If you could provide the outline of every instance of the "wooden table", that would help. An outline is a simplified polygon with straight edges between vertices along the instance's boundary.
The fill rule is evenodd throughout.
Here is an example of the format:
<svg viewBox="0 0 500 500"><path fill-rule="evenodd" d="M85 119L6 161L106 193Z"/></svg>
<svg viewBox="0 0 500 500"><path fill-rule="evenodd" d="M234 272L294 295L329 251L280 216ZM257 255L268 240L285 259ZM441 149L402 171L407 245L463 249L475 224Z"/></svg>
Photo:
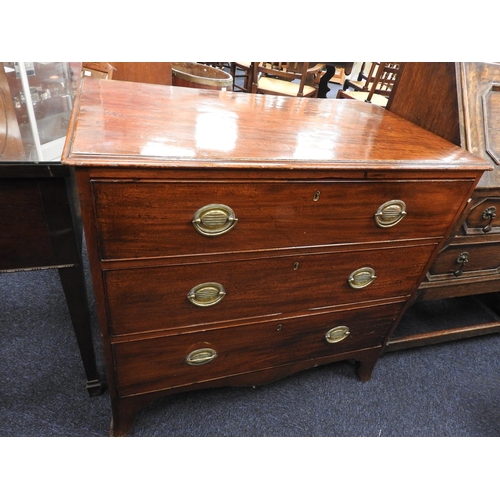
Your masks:
<svg viewBox="0 0 500 500"><path fill-rule="evenodd" d="M86 388L91 396L101 394L102 386L97 370L92 339L90 315L82 259L82 230L79 218L78 202L74 195L73 183L71 177L71 169L59 164L24 164L0 162L0 219L2 223L2 230L0 234L0 280L3 273L49 269L57 269L61 280L87 379Z"/></svg>
<svg viewBox="0 0 500 500"><path fill-rule="evenodd" d="M79 206L72 169L57 162L34 162L29 160L25 151L11 97L11 92L2 65L0 65L0 271L0 280L3 273L51 269L58 270L75 332L87 380L86 387L90 395L101 394L102 384L98 376L92 338L90 315L82 259L82 229Z"/></svg>

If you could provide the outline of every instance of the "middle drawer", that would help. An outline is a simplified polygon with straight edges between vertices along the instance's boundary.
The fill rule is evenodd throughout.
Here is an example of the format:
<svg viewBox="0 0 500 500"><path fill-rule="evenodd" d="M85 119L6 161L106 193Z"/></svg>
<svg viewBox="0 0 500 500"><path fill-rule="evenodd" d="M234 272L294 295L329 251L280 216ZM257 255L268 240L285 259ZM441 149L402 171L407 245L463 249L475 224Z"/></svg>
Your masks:
<svg viewBox="0 0 500 500"><path fill-rule="evenodd" d="M111 270L103 271L108 303L109 329L111 336L140 332L156 331L287 313L291 313L345 304L407 296L412 292L436 245L429 243L424 245L386 246L374 249L352 250L325 253L272 256L235 260Z"/></svg>

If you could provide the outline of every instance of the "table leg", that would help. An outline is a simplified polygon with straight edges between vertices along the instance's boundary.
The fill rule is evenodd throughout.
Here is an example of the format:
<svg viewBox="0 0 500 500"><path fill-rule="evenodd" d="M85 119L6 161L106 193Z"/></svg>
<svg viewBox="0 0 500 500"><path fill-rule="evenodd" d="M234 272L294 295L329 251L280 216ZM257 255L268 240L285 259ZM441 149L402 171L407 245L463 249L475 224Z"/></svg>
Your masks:
<svg viewBox="0 0 500 500"><path fill-rule="evenodd" d="M70 205L77 202L71 200L69 180L62 178L42 179L38 181L40 195L43 205L55 260L55 265L58 269L76 337L87 380L86 388L90 396L102 394L103 387L98 376L92 337L90 314L84 275L81 247L82 236L79 231L80 226L74 219L75 215L79 211Z"/></svg>
<svg viewBox="0 0 500 500"><path fill-rule="evenodd" d="M92 338L91 329L91 323L84 276L82 266L66 268L59 269L59 274L76 337L87 380L86 384L86 388L90 396L100 395L103 391L103 387L98 375Z"/></svg>

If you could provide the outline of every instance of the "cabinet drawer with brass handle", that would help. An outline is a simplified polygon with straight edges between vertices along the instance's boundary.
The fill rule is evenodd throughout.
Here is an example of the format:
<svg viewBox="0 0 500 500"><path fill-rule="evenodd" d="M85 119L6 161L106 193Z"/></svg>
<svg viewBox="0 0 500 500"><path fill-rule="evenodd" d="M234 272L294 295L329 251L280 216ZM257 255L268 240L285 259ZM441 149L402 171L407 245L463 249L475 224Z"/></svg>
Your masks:
<svg viewBox="0 0 500 500"><path fill-rule="evenodd" d="M167 389L224 377L234 374L250 372L317 357L319 365L322 357L380 345L401 308L401 302L379 306L364 307L331 313L322 313L287 319L278 319L228 328L209 329L202 332L113 343L119 394L123 396Z"/></svg>
<svg viewBox="0 0 500 500"><path fill-rule="evenodd" d="M155 331L206 324L301 311L408 295L436 246L429 244L392 246L371 249L297 255L267 256L230 261L199 262L187 265L170 265L129 269L108 270L103 272L107 295L110 331L112 336L149 331Z"/></svg>
<svg viewBox="0 0 500 500"><path fill-rule="evenodd" d="M139 182L97 180L92 182L101 256L104 260L160 257L309 246L436 237L442 237L460 208L459 202L470 188L470 180L448 181L351 181L309 182L305 181L275 182L267 181L230 182Z"/></svg>

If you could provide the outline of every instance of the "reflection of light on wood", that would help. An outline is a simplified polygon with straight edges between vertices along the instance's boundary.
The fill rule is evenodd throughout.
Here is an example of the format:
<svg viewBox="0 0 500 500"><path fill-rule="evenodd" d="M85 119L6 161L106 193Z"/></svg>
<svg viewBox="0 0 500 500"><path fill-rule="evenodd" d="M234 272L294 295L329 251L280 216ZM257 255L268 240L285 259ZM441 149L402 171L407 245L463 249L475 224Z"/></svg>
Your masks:
<svg viewBox="0 0 500 500"><path fill-rule="evenodd" d="M179 147L174 145L168 144L161 142L156 142L148 141L142 148L140 154L145 156L156 157L194 157L195 153L193 149Z"/></svg>
<svg viewBox="0 0 500 500"><path fill-rule="evenodd" d="M327 160L332 158L332 150L335 150L336 138L335 134L327 133L320 130L312 130L310 133L304 132L297 134L296 148L294 152L294 157L298 159L304 158L308 158L312 160Z"/></svg>
<svg viewBox="0 0 500 500"><path fill-rule="evenodd" d="M199 113L196 118L196 130L195 134L197 147L200 149L222 151L228 152L233 150L236 144L238 132L237 116L236 113L219 110L215 110L212 112Z"/></svg>

